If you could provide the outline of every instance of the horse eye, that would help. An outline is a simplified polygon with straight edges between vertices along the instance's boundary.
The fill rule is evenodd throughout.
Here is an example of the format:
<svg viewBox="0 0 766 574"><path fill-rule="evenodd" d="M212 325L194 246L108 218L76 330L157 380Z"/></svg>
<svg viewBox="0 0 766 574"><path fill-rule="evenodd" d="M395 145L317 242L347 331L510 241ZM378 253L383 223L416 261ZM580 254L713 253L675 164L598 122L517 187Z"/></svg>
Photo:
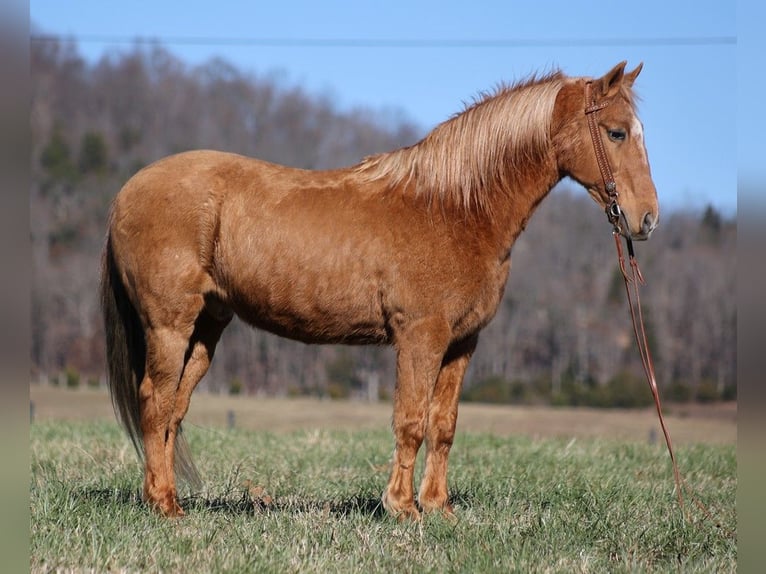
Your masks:
<svg viewBox="0 0 766 574"><path fill-rule="evenodd" d="M621 129L607 129L607 133L610 140L616 142L624 141L626 137L626 132Z"/></svg>

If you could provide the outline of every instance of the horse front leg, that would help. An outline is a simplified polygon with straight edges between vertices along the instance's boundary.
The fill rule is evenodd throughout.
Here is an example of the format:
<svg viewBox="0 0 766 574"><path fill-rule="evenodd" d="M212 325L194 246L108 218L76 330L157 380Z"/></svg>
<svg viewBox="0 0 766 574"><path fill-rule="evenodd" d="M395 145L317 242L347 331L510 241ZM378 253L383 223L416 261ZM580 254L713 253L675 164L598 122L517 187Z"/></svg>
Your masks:
<svg viewBox="0 0 766 574"><path fill-rule="evenodd" d="M420 514L415 504L413 484L415 460L425 435L430 395L447 345L445 328L439 321L429 325L424 324L416 331L411 331L397 338L397 377L394 396L393 430L395 439L395 447L390 478L382 497L382 503L386 511L400 519L420 519Z"/></svg>
<svg viewBox="0 0 766 574"><path fill-rule="evenodd" d="M457 418L459 397L465 372L475 349L478 337L473 336L454 346L448 351L438 375L429 407L425 437L427 451L425 469L418 496L419 503L425 512L440 511L449 516L453 515L453 510L448 500L447 473L449 452L453 443Z"/></svg>

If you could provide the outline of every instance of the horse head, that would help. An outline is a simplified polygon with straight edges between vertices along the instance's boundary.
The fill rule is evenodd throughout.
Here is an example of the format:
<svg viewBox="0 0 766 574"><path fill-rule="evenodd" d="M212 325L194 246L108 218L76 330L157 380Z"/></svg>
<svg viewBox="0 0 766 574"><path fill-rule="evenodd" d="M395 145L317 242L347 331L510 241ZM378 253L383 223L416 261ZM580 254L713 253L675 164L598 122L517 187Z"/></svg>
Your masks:
<svg viewBox="0 0 766 574"><path fill-rule="evenodd" d="M659 207L643 137L643 126L636 113L635 101L632 86L642 67L641 63L631 72L625 73L626 62L621 62L599 79L580 78L562 88L557 99L552 126L552 139L560 172L571 177L584 186L593 199L606 210L615 227L625 236L637 240L647 239L659 223Z"/></svg>

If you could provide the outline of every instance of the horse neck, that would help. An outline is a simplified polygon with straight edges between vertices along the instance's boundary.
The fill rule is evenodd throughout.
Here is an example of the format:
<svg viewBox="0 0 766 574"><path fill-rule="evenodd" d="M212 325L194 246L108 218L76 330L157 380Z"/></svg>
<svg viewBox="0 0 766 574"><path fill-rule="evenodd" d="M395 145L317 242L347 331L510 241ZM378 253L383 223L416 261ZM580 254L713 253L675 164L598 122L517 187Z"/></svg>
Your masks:
<svg viewBox="0 0 766 574"><path fill-rule="evenodd" d="M428 189L424 194L446 201L461 215L467 213L481 220L481 228L491 235L500 250L507 250L522 230L535 208L560 178L551 132L555 106L560 90L569 83L562 75L555 73L546 78L503 89L479 102L454 118L440 125L420 143L398 157L408 159L409 173L417 174L413 179Z"/></svg>
<svg viewBox="0 0 766 574"><path fill-rule="evenodd" d="M478 102L460 114L438 126L421 141L410 147L368 158L355 168L357 175L367 182L385 182L379 189L399 189L403 195L414 197L439 211L449 212L454 220L475 219L477 224L470 226L472 234L478 230L490 236L488 240L507 252L535 208L560 178L550 133L551 124L558 94L567 81L556 72L549 77L502 89Z"/></svg>
<svg viewBox="0 0 766 574"><path fill-rule="evenodd" d="M541 151L536 157L528 157L523 166L508 166L509 172L506 186L496 188L491 195L492 199L484 216L483 227L489 235L492 242L502 257L506 256L515 240L525 228L529 219L537 207L561 178L553 151L553 149Z"/></svg>

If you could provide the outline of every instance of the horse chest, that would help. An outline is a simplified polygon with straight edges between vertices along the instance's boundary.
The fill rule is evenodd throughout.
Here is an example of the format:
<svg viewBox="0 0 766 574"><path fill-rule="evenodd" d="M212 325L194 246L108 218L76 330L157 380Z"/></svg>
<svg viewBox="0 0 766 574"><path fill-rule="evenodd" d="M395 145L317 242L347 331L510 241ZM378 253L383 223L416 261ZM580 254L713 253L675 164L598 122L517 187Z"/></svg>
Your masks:
<svg viewBox="0 0 766 574"><path fill-rule="evenodd" d="M450 304L447 309L454 336L459 339L477 332L485 327L495 315L504 292L510 265L509 259L483 270L483 274L478 272L480 268L476 269L472 283L468 286L447 297Z"/></svg>

